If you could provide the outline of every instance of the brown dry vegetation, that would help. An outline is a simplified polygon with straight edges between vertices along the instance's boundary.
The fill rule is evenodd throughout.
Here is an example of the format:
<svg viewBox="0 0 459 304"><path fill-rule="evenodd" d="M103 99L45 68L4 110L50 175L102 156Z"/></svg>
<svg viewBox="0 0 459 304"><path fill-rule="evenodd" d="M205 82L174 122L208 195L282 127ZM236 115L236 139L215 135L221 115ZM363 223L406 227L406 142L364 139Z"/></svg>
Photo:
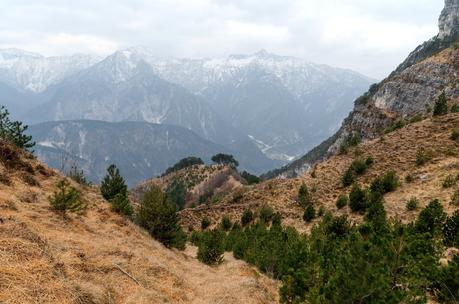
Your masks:
<svg viewBox="0 0 459 304"><path fill-rule="evenodd" d="M314 178L309 173L299 178L287 180L271 180L252 187L246 187L235 200L234 194L226 196L218 206L203 206L193 209L186 209L180 213L184 227L191 225L198 229L202 217L212 218L215 225L225 215L229 215L234 220L239 220L244 209L249 208L255 211L264 204L268 204L282 215L284 224L296 227L299 231L307 231L320 220L318 219L309 224L304 223L302 219L303 211L297 203L297 193L301 183L305 182L317 209L321 206L334 214L347 214L352 220L357 221L361 220L361 215L351 213L348 207L338 211L335 204L339 194L349 194L350 188L344 188L341 183L341 178L354 159L372 155L375 162L366 174L358 178L359 183L366 186L370 184L373 179L391 170L395 171L400 178L402 185L398 190L385 196L385 205L388 216L407 222L413 220L417 215L419 211L406 211L406 203L412 196L419 199L421 209L433 199L439 198L448 213L453 212L457 207L449 205L452 194L459 186L459 182L455 187L447 188L442 187L443 180L449 175L457 175L459 171L459 142L451 140L450 136L453 129L459 127L459 114L451 114L443 117L428 119L418 123L411 124L399 130L372 141L367 142L351 150L345 155L337 155L317 165ZM423 166L416 166L416 154L419 149L424 149L433 153L433 159ZM410 173L414 178L413 183L406 183L405 178Z"/></svg>
<svg viewBox="0 0 459 304"><path fill-rule="evenodd" d="M9 179L8 183L0 183L0 303L202 303L276 303L278 299L278 283L265 277L241 261L237 261L227 254L223 264L215 268L205 266L196 260L196 248L190 247L184 252L170 251L149 237L147 233L124 218L111 212L107 203L103 201L97 188L74 186L80 189L89 209L82 215L69 214L67 220L49 209L48 197L55 191L55 184L63 176L44 167L34 160L23 158L28 155L1 143L0 148L0 173ZM28 184L21 178L24 171L30 174L40 183L34 186ZM123 273L121 269L133 277Z"/></svg>
<svg viewBox="0 0 459 304"><path fill-rule="evenodd" d="M242 187L245 182L243 178L232 168L228 166L218 165L207 166L203 165L196 165L191 167L183 169L165 176L143 182L138 185L130 191L134 200L138 200L145 191L152 185L159 186L164 192L176 180L183 182L188 192L185 206L188 207L193 204L197 204L200 196L210 192L213 193L213 197L216 198L232 192Z"/></svg>

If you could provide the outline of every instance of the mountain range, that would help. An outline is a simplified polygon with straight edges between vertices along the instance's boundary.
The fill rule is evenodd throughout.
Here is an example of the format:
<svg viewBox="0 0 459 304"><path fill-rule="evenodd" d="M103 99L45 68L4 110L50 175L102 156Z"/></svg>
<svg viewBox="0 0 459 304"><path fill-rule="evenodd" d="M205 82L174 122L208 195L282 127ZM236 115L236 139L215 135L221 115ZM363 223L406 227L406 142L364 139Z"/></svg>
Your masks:
<svg viewBox="0 0 459 304"><path fill-rule="evenodd" d="M0 50L0 93L13 115L30 124L36 124L50 121L85 120L98 120L110 122L122 122L133 121L180 126L193 132L203 139L224 147L228 151L238 151L244 168L253 168L255 173L261 173L286 163L302 155L339 128L338 122L352 109L352 101L369 87L372 80L355 72L311 63L301 59L276 55L263 51L250 55L232 55L225 59L181 59L156 57L152 51L140 46L119 51L105 58L88 55L76 55L68 57L47 57L19 50ZM142 147L142 143L135 143L138 148ZM252 153L255 149L262 153Z"/></svg>

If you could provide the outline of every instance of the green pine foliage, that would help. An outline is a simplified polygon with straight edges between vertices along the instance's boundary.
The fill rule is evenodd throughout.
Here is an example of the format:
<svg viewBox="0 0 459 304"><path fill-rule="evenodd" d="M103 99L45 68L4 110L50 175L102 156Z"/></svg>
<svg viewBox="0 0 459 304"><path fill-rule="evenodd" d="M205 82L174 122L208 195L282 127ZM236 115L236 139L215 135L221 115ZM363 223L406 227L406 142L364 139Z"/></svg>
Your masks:
<svg viewBox="0 0 459 304"><path fill-rule="evenodd" d="M377 177L371 184L370 188L372 192L378 193L382 195L395 191L400 185L400 181L398 176L397 175L394 171L390 171L380 177Z"/></svg>
<svg viewBox="0 0 459 304"><path fill-rule="evenodd" d="M307 223L311 222L316 216L316 212L314 207L313 205L309 205L305 210L303 216L303 220Z"/></svg>
<svg viewBox="0 0 459 304"><path fill-rule="evenodd" d="M124 179L120 174L119 169L113 164L107 168L107 174L102 181L100 189L103 197L108 201L114 198L116 195L121 194L127 197L127 186Z"/></svg>
<svg viewBox="0 0 459 304"><path fill-rule="evenodd" d="M353 212L364 212L368 207L368 202L367 195L366 191L361 188L358 184L354 184L354 185L349 195L349 206Z"/></svg>
<svg viewBox="0 0 459 304"><path fill-rule="evenodd" d="M198 252L197 254L198 260L208 265L217 265L222 263L223 259L223 255L225 251L225 234L222 230L214 229L216 230L207 231L202 234L199 239L198 244Z"/></svg>
<svg viewBox="0 0 459 304"><path fill-rule="evenodd" d="M459 104L456 104L452 105L450 112L453 113L459 113Z"/></svg>
<svg viewBox="0 0 459 304"><path fill-rule="evenodd" d="M232 156L234 155L222 154L220 154L222 153L214 155L211 159L212 161L217 164L228 165L232 167L236 168L239 166L239 162Z"/></svg>
<svg viewBox="0 0 459 304"><path fill-rule="evenodd" d="M187 192L185 185L181 180L175 179L168 187L166 191L167 196L169 197L171 201L175 203L175 204L179 210L183 209L185 206L185 200Z"/></svg>
<svg viewBox="0 0 459 304"><path fill-rule="evenodd" d="M228 231L229 230L233 227L233 223L232 223L230 218L228 217L230 216L225 215L222 219L221 223L221 227L224 231Z"/></svg>
<svg viewBox="0 0 459 304"><path fill-rule="evenodd" d="M110 201L112 211L128 216L132 216L133 212L133 208L129 201L129 199L125 196L123 194L119 193L112 199Z"/></svg>
<svg viewBox="0 0 459 304"><path fill-rule="evenodd" d="M259 216L260 220L267 224L270 223L273 218L274 214L274 212L273 208L267 205L265 205L261 207L259 211Z"/></svg>
<svg viewBox="0 0 459 304"><path fill-rule="evenodd" d="M243 171L241 174L241 176L245 179L248 184L248 185L252 185L257 184L261 182L261 179L257 176L250 173L246 171Z"/></svg>
<svg viewBox="0 0 459 304"><path fill-rule="evenodd" d="M419 202L417 198L416 197L412 197L406 204L406 210L409 211L413 211L417 209L419 205Z"/></svg>
<svg viewBox="0 0 459 304"><path fill-rule="evenodd" d="M443 248L443 234L441 229L434 234L427 227L445 227L449 219L443 218L442 211L435 202L425 209L415 223L407 224L387 220L381 195L374 193L369 199L368 211L363 223L359 225L351 224L345 216L339 217L325 215L318 226L313 228L310 234L301 235L294 228L275 225L269 227L262 222L258 222L244 228L236 226L227 234L220 232L218 237L211 238L209 231L194 237L203 252L208 251L208 246L215 245L218 249L222 237L225 250L233 252L234 257L245 261L276 279L280 280L282 284L280 291L281 303L427 303L427 294L433 295L440 303L455 303L459 289L458 255L445 267L439 266L438 261ZM452 230L444 235L455 234ZM206 244L201 240L208 237ZM221 257L220 252L214 256Z"/></svg>
<svg viewBox="0 0 459 304"><path fill-rule="evenodd" d="M459 247L459 210L456 210L454 214L448 217L447 218L443 226L442 230L444 238L445 245L451 247Z"/></svg>
<svg viewBox="0 0 459 304"><path fill-rule="evenodd" d="M298 201L301 207L305 208L312 203L312 200L308 189L305 183L303 183L300 187L298 191Z"/></svg>
<svg viewBox="0 0 459 304"><path fill-rule="evenodd" d="M201 229L204 230L208 228L211 224L211 220L207 217L204 217L201 221Z"/></svg>
<svg viewBox="0 0 459 304"><path fill-rule="evenodd" d="M245 226L249 224L254 220L254 216L252 211L249 209L245 209L241 217L241 222L242 226Z"/></svg>
<svg viewBox="0 0 459 304"><path fill-rule="evenodd" d="M82 201L80 197L80 192L75 188L71 186L69 182L65 178L64 180L59 181L56 186L59 189L53 193L55 194L49 198L50 205L52 209L64 215L68 212L80 212L86 210L86 205Z"/></svg>
<svg viewBox="0 0 459 304"><path fill-rule="evenodd" d="M349 199L347 195L340 195L337 200L336 205L337 209L339 210L343 208L348 205L349 201Z"/></svg>
<svg viewBox="0 0 459 304"><path fill-rule="evenodd" d="M24 133L28 130L28 126L19 121L10 121L10 115L7 109L2 105L0 108L0 138L9 142L20 148L25 149L29 149L35 146L35 142L32 141L32 137Z"/></svg>
<svg viewBox="0 0 459 304"><path fill-rule="evenodd" d="M144 195L140 202L139 210L136 215L136 223L148 231L152 237L162 243L167 247L174 247L181 250L185 249L186 236L180 227L175 205L168 198L166 194L161 191L158 187L152 186Z"/></svg>
<svg viewBox="0 0 459 304"><path fill-rule="evenodd" d="M445 92L442 92L438 98L436 102L434 107L433 116L440 116L448 114L448 100L447 100Z"/></svg>
<svg viewBox="0 0 459 304"><path fill-rule="evenodd" d="M201 158L195 157L188 157L179 161L174 165L173 166L168 168L163 175L164 176L177 171L190 167L197 165L204 165L204 163Z"/></svg>

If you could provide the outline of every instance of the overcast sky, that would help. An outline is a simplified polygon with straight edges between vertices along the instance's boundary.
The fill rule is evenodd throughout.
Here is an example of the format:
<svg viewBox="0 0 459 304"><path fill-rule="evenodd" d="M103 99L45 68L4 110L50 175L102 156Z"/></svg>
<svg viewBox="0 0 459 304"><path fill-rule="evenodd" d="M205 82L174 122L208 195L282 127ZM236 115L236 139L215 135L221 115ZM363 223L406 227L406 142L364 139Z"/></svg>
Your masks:
<svg viewBox="0 0 459 304"><path fill-rule="evenodd" d="M159 56L198 57L225 57L230 54L254 53L262 48L277 54L296 56L313 62L353 69L372 77L381 78L385 76L413 50L417 45L435 35L438 31L437 20L443 6L444 0L71 0L0 0L0 48L14 47L49 55L63 55L75 53L94 53L106 55L118 49L138 45L149 47Z"/></svg>

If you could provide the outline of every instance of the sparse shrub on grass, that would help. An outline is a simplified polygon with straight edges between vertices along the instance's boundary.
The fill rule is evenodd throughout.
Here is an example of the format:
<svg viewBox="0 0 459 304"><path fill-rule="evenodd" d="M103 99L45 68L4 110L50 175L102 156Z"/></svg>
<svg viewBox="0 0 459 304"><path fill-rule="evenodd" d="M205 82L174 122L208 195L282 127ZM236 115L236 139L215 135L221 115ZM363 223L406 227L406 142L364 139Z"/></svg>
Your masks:
<svg viewBox="0 0 459 304"><path fill-rule="evenodd" d="M230 218L226 215L224 216L223 217L221 222L221 226L224 231L227 231L231 229L233 225Z"/></svg>
<svg viewBox="0 0 459 304"><path fill-rule="evenodd" d="M374 159L372 155L370 155L366 158L365 163L367 167L371 167L374 163Z"/></svg>
<svg viewBox="0 0 459 304"><path fill-rule="evenodd" d="M267 205L265 205L260 209L259 214L259 219L265 223L270 223L274 215L274 211L273 208Z"/></svg>
<svg viewBox="0 0 459 304"><path fill-rule="evenodd" d="M186 236L180 227L175 205L170 201L165 193L161 191L161 189L153 185L143 196L140 202L139 210L136 215L136 222L150 233L151 236L163 244L167 247L174 247L180 250L185 250Z"/></svg>
<svg viewBox="0 0 459 304"><path fill-rule="evenodd" d="M457 206L459 206L459 189L457 189L453 194L451 198L451 200L450 205Z"/></svg>
<svg viewBox="0 0 459 304"><path fill-rule="evenodd" d="M459 129L454 129L451 134L450 138L452 139L450 140L457 141L459 140Z"/></svg>
<svg viewBox="0 0 459 304"><path fill-rule="evenodd" d="M254 217L253 212L249 209L245 209L243 213L241 218L241 222L242 226L245 226L249 224L253 221Z"/></svg>
<svg viewBox="0 0 459 304"><path fill-rule="evenodd" d="M417 151L416 156L416 165L419 166L425 165L427 163L431 160L432 160L433 156L431 151L429 151L425 150L427 149L421 148Z"/></svg>
<svg viewBox="0 0 459 304"><path fill-rule="evenodd" d="M381 177L376 178L372 183L370 187L371 191L383 195L387 193L395 191L400 185L400 181L397 175L394 171L390 171Z"/></svg>
<svg viewBox="0 0 459 304"><path fill-rule="evenodd" d="M305 208L312 203L312 199L311 198L307 187L305 183L303 183L300 187L298 191L298 201L301 207Z"/></svg>
<svg viewBox="0 0 459 304"><path fill-rule="evenodd" d="M365 190L361 189L361 188L358 184L354 184L354 185L349 195L349 205L352 211L355 212L360 212L365 211L368 207L367 195Z"/></svg>
<svg viewBox="0 0 459 304"><path fill-rule="evenodd" d="M318 218L319 217L325 216L324 215L326 211L325 207L323 206L321 206L318 211L317 214Z"/></svg>
<svg viewBox="0 0 459 304"><path fill-rule="evenodd" d="M121 194L117 194L110 202L112 211L128 216L131 216L133 213L133 208L129 201L127 197L120 193Z"/></svg>
<svg viewBox="0 0 459 304"><path fill-rule="evenodd" d="M404 120L398 120L395 122L389 127L384 130L384 133L387 134L403 128L406 124Z"/></svg>
<svg viewBox="0 0 459 304"><path fill-rule="evenodd" d="M359 145L361 141L361 137L360 134L356 133L352 133L354 134L349 134L344 140L342 144L340 145L339 152L341 154L347 154L347 153L349 150L349 148L354 147Z"/></svg>
<svg viewBox="0 0 459 304"><path fill-rule="evenodd" d="M217 230L207 231L202 234L199 241L198 252L197 256L198 260L208 265L216 265L220 264L223 260L223 255L225 247L224 242L225 238L225 234L221 231L216 229Z"/></svg>
<svg viewBox="0 0 459 304"><path fill-rule="evenodd" d="M448 175L445 179L442 184L443 188L449 188L453 187L456 183L457 181L456 177L452 175Z"/></svg>
<svg viewBox="0 0 459 304"><path fill-rule="evenodd" d="M433 116L442 116L448 114L448 100L447 100L445 92L442 92L438 98L435 104L433 112Z"/></svg>
<svg viewBox="0 0 459 304"><path fill-rule="evenodd" d="M40 186L40 184L36 178L31 174L27 172L22 172L20 175L21 178L27 185L36 187L39 186Z"/></svg>
<svg viewBox="0 0 459 304"><path fill-rule="evenodd" d="M56 186L59 189L53 193L55 194L49 198L50 205L52 209L63 214L64 215L68 212L80 212L86 209L86 205L82 201L80 198L80 192L75 188L71 186L67 180L63 179L64 180L59 181Z"/></svg>
<svg viewBox="0 0 459 304"><path fill-rule="evenodd" d="M77 166L75 165L73 165L67 175L67 176L76 182L81 185L87 186L91 184L90 183L86 178L83 170L79 170Z"/></svg>
<svg viewBox="0 0 459 304"><path fill-rule="evenodd" d="M243 193L241 192L237 192L233 194L232 201L236 203L240 202L243 198Z"/></svg>
<svg viewBox="0 0 459 304"><path fill-rule="evenodd" d="M411 174L407 174L405 177L405 182L408 183L412 183L414 180L414 176L410 173Z"/></svg>
<svg viewBox="0 0 459 304"><path fill-rule="evenodd" d="M303 220L308 223L310 222L316 217L316 213L315 209L313 205L309 205L305 210L303 216Z"/></svg>
<svg viewBox="0 0 459 304"><path fill-rule="evenodd" d="M456 104L452 105L450 112L453 113L459 113L459 104Z"/></svg>
<svg viewBox="0 0 459 304"><path fill-rule="evenodd" d="M272 225L275 226L280 226L282 222L282 217L280 213L278 212L276 212L273 217L272 220Z"/></svg>
<svg viewBox="0 0 459 304"><path fill-rule="evenodd" d="M201 221L201 229L204 230L208 228L211 224L211 220L207 217L204 217Z"/></svg>
<svg viewBox="0 0 459 304"><path fill-rule="evenodd" d="M11 186L12 184L11 178L6 174L2 173L0 173L0 183L1 183L7 186Z"/></svg>
<svg viewBox="0 0 459 304"><path fill-rule="evenodd" d="M354 171L351 169L353 168L348 168L345 172L342 178L342 185L345 187L347 187L353 184L355 180Z"/></svg>
<svg viewBox="0 0 459 304"><path fill-rule="evenodd" d="M358 175L362 175L365 174L368 168L368 167L365 160L360 159L355 159L351 165L351 169Z"/></svg>
<svg viewBox="0 0 459 304"><path fill-rule="evenodd" d="M419 113L417 114L411 118L409 122L412 123L416 123L421 121L425 118L424 117L422 113Z"/></svg>
<svg viewBox="0 0 459 304"><path fill-rule="evenodd" d="M409 211L413 211L417 209L419 205L419 202L417 198L416 197L412 197L406 204L406 210Z"/></svg>
<svg viewBox="0 0 459 304"><path fill-rule="evenodd" d="M340 195L337 200L336 205L337 209L339 210L343 208L348 205L349 201L349 199L347 195Z"/></svg>

